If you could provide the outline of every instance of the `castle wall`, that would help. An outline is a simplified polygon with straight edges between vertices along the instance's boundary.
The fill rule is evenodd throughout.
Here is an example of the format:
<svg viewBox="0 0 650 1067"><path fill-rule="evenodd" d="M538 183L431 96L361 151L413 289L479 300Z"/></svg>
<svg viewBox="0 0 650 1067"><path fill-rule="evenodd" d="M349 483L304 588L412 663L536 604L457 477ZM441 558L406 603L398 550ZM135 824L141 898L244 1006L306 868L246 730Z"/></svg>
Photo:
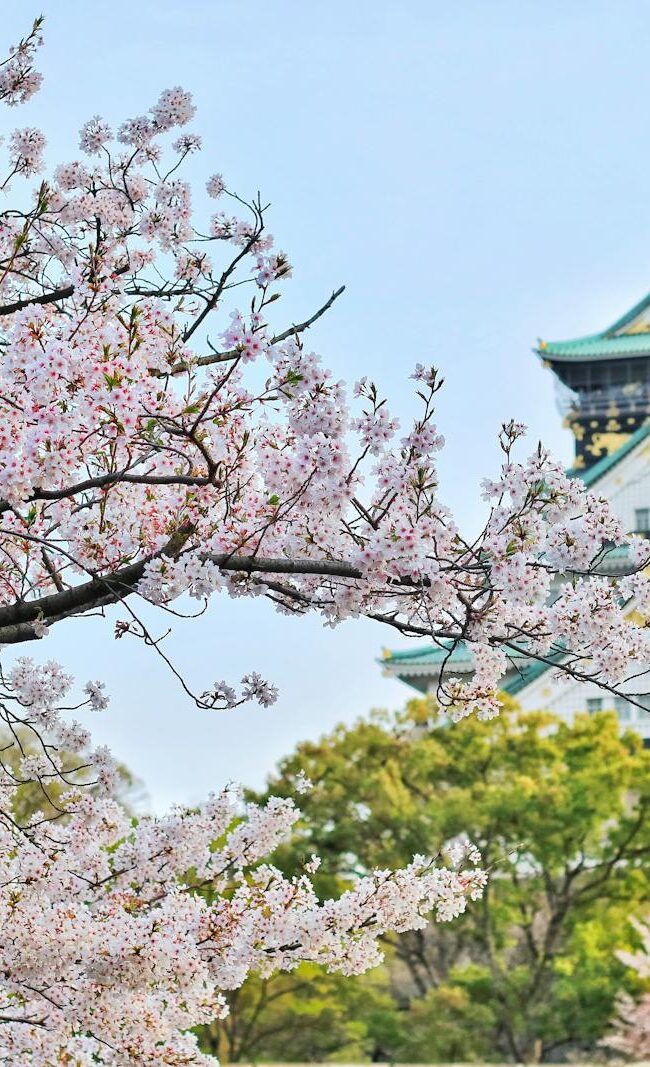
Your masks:
<svg viewBox="0 0 650 1067"><path fill-rule="evenodd" d="M626 530L633 531L637 529L637 511L650 508L650 437L598 480L592 488L594 492L601 494L607 498L620 518Z"/></svg>
<svg viewBox="0 0 650 1067"><path fill-rule="evenodd" d="M601 710L615 710L623 728L633 728L643 739L650 738L650 710L645 710L609 696L595 685L567 680L558 681L552 678L549 670L548 676L544 675L521 691L515 699L524 710L546 710L571 723L577 713L591 713ZM650 677L646 679L640 679L633 695L631 686L627 691L650 709Z"/></svg>

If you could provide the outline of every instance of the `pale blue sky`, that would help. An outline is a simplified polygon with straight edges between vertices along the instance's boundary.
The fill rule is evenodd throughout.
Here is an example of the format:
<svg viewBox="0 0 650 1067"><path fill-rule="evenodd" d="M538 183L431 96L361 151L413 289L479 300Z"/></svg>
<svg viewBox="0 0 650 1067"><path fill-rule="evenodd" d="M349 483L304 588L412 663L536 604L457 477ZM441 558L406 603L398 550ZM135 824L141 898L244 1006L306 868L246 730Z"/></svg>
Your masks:
<svg viewBox="0 0 650 1067"><path fill-rule="evenodd" d="M270 227L296 267L282 302L287 322L299 319L344 281L348 292L310 337L337 375L352 381L368 373L381 383L404 422L413 410L408 375L415 362L435 361L446 376L438 420L448 442L442 465L442 496L470 526L480 515L477 485L498 463L495 435L501 420L515 415L568 462L572 446L555 410L552 382L530 351L538 335L557 340L606 326L650 288L650 151L648 134L650 3L572 0L358 1L250 0L116 0L103 4L49 0L44 55L45 91L11 120L44 126L53 163L75 154L78 126L96 111L115 121L145 111L166 86L180 84L195 94L205 150L192 164L197 183L216 170L245 195L259 189L273 204ZM202 621L178 625L167 647L200 689L218 677L236 678L253 667L281 686L276 708L209 715L195 711L152 655L129 641L113 642L110 624L89 620L64 624L29 653L58 658L79 677L104 677L114 697L109 711L95 720L95 730L144 781L156 808L172 800L194 801L229 778L255 785L292 744L378 705L399 706L408 691L384 679L374 661L382 646L401 644L374 624L351 622L334 631L282 618L264 604L217 600ZM3 35L15 40L33 14L24 1L4 0Z"/></svg>

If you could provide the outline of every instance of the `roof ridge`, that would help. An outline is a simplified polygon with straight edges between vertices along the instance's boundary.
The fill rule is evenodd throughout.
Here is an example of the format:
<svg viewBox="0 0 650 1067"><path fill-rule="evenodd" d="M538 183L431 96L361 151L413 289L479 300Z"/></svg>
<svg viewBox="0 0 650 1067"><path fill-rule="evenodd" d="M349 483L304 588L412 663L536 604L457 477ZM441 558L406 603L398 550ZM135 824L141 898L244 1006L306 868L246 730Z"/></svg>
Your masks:
<svg viewBox="0 0 650 1067"><path fill-rule="evenodd" d="M607 329L602 332L601 336L607 337L611 337L618 331L622 329L638 315L650 305L650 293L648 293L639 301L626 313L618 319Z"/></svg>
<svg viewBox="0 0 650 1067"><path fill-rule="evenodd" d="M523 660L512 677L501 686L504 692L514 695L556 664L563 654L560 650L550 653L548 661L535 659L527 655L525 651L509 648L508 655L511 660ZM400 665L404 665L405 671L409 662L419 659L425 660L420 666L432 668L439 667L445 650L435 645L427 645L420 649L392 652L386 650L384 658L376 661L386 668L392 665L396 670L396 677L400 677ZM467 642L459 642L458 646L452 651L448 665L452 669L467 652L471 656L471 649ZM400 679L408 682L409 675Z"/></svg>
<svg viewBox="0 0 650 1067"><path fill-rule="evenodd" d="M619 342L618 347L623 350L627 347L631 349L648 347L648 329L640 333L626 334L621 332L625 327L650 306L650 292L645 296L607 328L577 337L551 341L538 340L538 344L534 351L543 358L547 358L553 354L566 356L575 351L594 345L605 346L606 352L594 352L595 356L607 356L611 350L607 350L607 344ZM638 341L639 337L645 337L645 341Z"/></svg>
<svg viewBox="0 0 650 1067"><path fill-rule="evenodd" d="M442 647L441 643L437 644L433 643L413 649L407 649L395 651L385 650L383 658L377 662L385 664L392 662L402 662L424 656L429 656L433 653L438 653L442 656L448 655L451 651L452 656L459 652L463 653L468 651L468 644L464 641L458 641L453 647L453 643L450 639L448 647Z"/></svg>

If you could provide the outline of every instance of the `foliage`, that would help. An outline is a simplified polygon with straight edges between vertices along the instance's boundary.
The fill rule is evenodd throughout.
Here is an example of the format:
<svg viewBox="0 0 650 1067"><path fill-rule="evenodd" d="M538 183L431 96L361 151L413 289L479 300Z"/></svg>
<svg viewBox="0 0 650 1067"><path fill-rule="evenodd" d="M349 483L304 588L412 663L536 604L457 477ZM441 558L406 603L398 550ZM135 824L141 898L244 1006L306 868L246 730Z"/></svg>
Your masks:
<svg viewBox="0 0 650 1067"><path fill-rule="evenodd" d="M486 988L489 984L484 974L474 975L470 967L457 980L444 983L414 1000L402 1019L401 1041L397 1047L399 1058L405 1062L422 1063L451 1062L484 1062L494 1058L494 1034L496 1027L495 1010ZM481 999L480 990L486 993L486 1003Z"/></svg>
<svg viewBox="0 0 650 1067"><path fill-rule="evenodd" d="M200 1031L201 1046L216 1054L221 1062L282 1062L288 1058L297 1062L318 1062L335 1059L358 1062L369 1058L385 1030L385 1040L394 1045L396 1032L401 1033L385 974L380 968L357 978L345 978L306 963L290 974L279 974L268 979L250 978L229 997L230 1014Z"/></svg>
<svg viewBox="0 0 650 1067"><path fill-rule="evenodd" d="M405 933L391 939L390 971L396 1006L401 1021L395 1044L383 1053L406 1061L424 1059L528 1059L593 1049L603 1034L620 987L635 988L629 969L615 955L634 936L627 923L629 913L643 914L650 898L646 873L650 848L650 754L631 732L620 736L615 715L577 716L571 726L545 713L522 713L512 708L490 723L469 719L452 727L437 720L429 702L417 699L400 715L376 714L315 743L302 743L269 782L273 793L291 792L302 774L314 784L302 801L303 815L293 847L278 855L279 866L290 865L313 849L323 860L314 882L323 893L339 892L369 869L400 864L414 849L435 853L443 842L467 831L477 843L492 875L481 902L449 928Z"/></svg>

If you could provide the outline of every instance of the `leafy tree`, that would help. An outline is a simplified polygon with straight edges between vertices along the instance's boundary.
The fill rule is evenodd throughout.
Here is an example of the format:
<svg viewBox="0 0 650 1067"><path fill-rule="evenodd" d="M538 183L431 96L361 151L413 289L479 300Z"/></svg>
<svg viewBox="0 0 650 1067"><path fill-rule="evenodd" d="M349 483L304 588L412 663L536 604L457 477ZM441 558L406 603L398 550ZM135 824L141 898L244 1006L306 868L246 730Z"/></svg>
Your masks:
<svg viewBox="0 0 650 1067"><path fill-rule="evenodd" d="M448 840L467 832L480 849L491 875L483 900L450 927L416 931L389 938L392 947L391 972L398 999L409 1006L409 1019L391 1052L403 1059L508 1057L520 1061L594 1046L602 1034L620 986L629 980L629 971L614 955L632 936L626 922L630 912L642 913L650 897L646 871L650 849L650 754L632 732L621 735L614 714L579 715L571 726L545 713L520 713L512 706L493 721L466 720L452 727L437 720L430 702L417 699L396 717L379 712L316 742L301 743L269 784L274 794L292 794L302 773L314 783L304 798L297 844L278 855L281 867L315 851L323 860L315 879L321 893L338 892L370 869L398 864L417 851L434 853Z"/></svg>
<svg viewBox="0 0 650 1067"><path fill-rule="evenodd" d="M357 978L345 978L304 963L292 974L279 974L267 979L251 978L229 998L230 1014L200 1031L202 1047L216 1054L221 1062L275 1062L279 1061L314 1062L345 1058L347 1062L363 1061L371 1057L380 1039L392 1045L403 1040L398 1012L389 991L387 973L380 968Z"/></svg>
<svg viewBox="0 0 650 1067"><path fill-rule="evenodd" d="M402 1014L397 1050L400 1059L413 1063L458 1062L485 1062L494 1057L495 1047L493 1037L496 1021L489 983L484 974L467 967L455 982L447 982L429 989L425 995L412 1001L407 1012Z"/></svg>

